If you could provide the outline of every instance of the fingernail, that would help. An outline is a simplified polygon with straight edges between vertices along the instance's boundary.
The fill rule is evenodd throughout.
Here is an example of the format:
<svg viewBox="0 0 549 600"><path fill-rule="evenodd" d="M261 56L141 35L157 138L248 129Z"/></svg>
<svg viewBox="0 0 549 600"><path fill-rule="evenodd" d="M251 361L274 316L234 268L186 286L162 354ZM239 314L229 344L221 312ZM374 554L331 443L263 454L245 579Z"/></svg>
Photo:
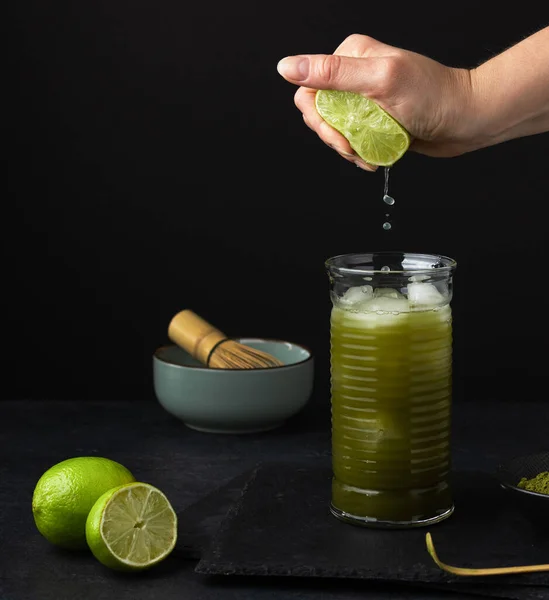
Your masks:
<svg viewBox="0 0 549 600"><path fill-rule="evenodd" d="M279 74L285 78L300 81L304 80L308 77L309 69L309 58L296 56L294 57L287 57L278 62L277 69Z"/></svg>
<svg viewBox="0 0 549 600"><path fill-rule="evenodd" d="M374 171L378 168L377 167L373 167L364 162L360 160L355 161L355 163L357 167L370 172L376 172Z"/></svg>
<svg viewBox="0 0 549 600"><path fill-rule="evenodd" d="M344 151L338 147L334 144L328 142L328 146L343 156L350 158L354 158L355 156L354 154Z"/></svg>

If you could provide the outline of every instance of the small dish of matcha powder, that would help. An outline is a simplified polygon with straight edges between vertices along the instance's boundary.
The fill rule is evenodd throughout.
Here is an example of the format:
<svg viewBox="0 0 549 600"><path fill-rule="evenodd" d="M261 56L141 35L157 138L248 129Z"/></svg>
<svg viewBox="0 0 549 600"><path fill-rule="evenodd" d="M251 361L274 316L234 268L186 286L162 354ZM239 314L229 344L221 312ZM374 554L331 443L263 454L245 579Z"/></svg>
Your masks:
<svg viewBox="0 0 549 600"><path fill-rule="evenodd" d="M545 471L540 473L534 477L530 479L523 477L519 482L517 487L530 491L549 495L549 471Z"/></svg>

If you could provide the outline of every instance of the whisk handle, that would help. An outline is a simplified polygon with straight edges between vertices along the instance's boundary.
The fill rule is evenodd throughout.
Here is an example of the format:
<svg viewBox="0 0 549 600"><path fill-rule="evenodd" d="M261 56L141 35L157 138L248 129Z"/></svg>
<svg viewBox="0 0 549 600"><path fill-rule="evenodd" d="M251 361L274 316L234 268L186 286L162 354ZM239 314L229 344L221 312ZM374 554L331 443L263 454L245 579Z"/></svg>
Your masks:
<svg viewBox="0 0 549 600"><path fill-rule="evenodd" d="M197 360L206 365L214 347L222 341L228 339L226 335L189 309L185 309L176 314L172 319L168 328L168 336L170 340L186 351Z"/></svg>

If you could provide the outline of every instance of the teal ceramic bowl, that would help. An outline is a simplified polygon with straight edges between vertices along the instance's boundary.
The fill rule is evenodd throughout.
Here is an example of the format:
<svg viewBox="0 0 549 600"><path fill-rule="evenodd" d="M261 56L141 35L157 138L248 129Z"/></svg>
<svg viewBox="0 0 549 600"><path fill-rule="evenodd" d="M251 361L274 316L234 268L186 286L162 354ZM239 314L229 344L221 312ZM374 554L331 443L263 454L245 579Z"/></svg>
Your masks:
<svg viewBox="0 0 549 600"><path fill-rule="evenodd" d="M263 369L218 369L205 367L176 345L169 345L158 348L153 355L154 390L157 399L163 408L191 428L203 432L240 434L266 431L278 427L304 407L312 395L314 372L314 359L311 351L300 345L280 340L240 338L236 341L267 352L284 362L283 366Z"/></svg>

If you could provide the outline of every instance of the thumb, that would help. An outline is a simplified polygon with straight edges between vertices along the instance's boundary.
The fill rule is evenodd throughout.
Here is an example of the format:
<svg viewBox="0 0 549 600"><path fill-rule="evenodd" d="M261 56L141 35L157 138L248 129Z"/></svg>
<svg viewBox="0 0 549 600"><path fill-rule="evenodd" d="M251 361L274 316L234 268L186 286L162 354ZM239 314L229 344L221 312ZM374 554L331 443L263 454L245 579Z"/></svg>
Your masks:
<svg viewBox="0 0 549 600"><path fill-rule="evenodd" d="M360 58L337 55L300 55L283 58L276 67L280 75L289 82L302 86L315 89L334 89L367 94L371 90L380 70L379 58L373 57Z"/></svg>

